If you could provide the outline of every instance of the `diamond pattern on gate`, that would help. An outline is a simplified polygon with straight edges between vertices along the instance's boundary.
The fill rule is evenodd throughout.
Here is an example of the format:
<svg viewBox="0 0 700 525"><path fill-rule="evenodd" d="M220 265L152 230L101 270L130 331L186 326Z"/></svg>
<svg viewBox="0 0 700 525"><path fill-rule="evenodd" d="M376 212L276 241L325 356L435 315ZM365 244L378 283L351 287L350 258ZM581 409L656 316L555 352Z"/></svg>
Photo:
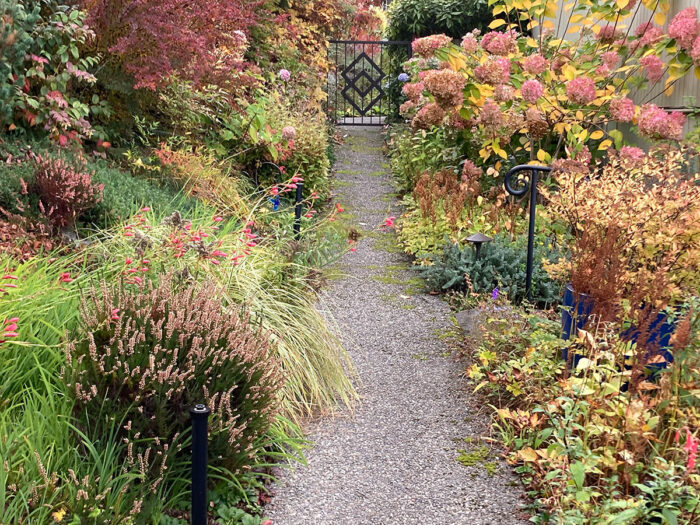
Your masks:
<svg viewBox="0 0 700 525"><path fill-rule="evenodd" d="M362 52L343 70L342 75L345 81L345 86L342 92L344 98L360 115L365 116L382 98L385 94L381 84L386 75L378 65L373 61L371 57L364 52ZM374 88L379 93L365 105L364 99L371 93ZM360 95L360 100L361 106L359 106L349 92L354 92ZM361 65L361 73L350 76L360 64ZM366 80L364 89L357 85L361 79ZM371 73L368 73L365 64L367 64Z"/></svg>

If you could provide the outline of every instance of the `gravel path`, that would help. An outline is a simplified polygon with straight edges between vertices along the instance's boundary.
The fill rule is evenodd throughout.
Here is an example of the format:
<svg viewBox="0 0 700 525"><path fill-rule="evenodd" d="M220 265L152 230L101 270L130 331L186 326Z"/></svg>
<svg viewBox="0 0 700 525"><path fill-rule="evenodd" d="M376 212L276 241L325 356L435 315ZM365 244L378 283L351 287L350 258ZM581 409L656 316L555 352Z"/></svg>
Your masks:
<svg viewBox="0 0 700 525"><path fill-rule="evenodd" d="M506 465L479 440L486 425L462 375L464 366L448 353L443 339L453 331L448 306L437 297L418 293L420 288L405 256L397 252L393 233L381 233L377 228L388 215L399 215L386 161L381 152L382 138L378 129L342 128L347 137L337 156L338 201L346 208L348 220L363 234L355 253L348 253L341 262L346 277L333 283L321 298L343 331L343 338L360 372L362 400L354 414L342 414L312 423L308 431L315 446L307 453L309 466L282 472L267 514L274 525L455 524L513 524L526 522L520 511L521 491Z"/></svg>

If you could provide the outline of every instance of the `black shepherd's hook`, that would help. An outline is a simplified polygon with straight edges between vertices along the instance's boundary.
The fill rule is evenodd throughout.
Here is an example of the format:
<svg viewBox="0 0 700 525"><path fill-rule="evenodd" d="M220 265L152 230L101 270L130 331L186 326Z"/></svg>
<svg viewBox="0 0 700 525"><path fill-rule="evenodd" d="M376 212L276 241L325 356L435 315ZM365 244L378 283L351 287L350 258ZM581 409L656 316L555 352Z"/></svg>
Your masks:
<svg viewBox="0 0 700 525"><path fill-rule="evenodd" d="M525 195L530 190L529 224L528 235L527 263L526 280L526 296L529 301L531 299L532 277L533 268L534 248L535 217L536 212L538 176L539 172L551 172L551 167L536 165L518 165L509 170L504 179L504 184L507 192L511 195L518 197ZM514 177L525 171L529 172L529 177L527 181L523 181L519 178L514 179L522 184L518 187L513 187Z"/></svg>

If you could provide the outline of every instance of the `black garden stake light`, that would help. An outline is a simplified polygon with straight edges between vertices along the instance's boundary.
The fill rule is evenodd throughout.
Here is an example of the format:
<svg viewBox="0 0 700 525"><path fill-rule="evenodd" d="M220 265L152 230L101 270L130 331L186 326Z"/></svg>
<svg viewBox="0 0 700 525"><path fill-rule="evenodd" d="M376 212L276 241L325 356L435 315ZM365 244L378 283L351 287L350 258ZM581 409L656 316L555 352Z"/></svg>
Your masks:
<svg viewBox="0 0 700 525"><path fill-rule="evenodd" d="M518 165L508 171L504 179L504 184L507 192L511 195L518 197L525 195L529 189L530 193L529 220L527 258L526 283L526 296L528 300L531 298L531 292L533 265L534 249L535 216L536 210L538 176L539 172L551 172L551 167L535 165ZM521 172L529 172L529 178L525 181L519 177ZM523 186L517 187L512 184L517 181Z"/></svg>
<svg viewBox="0 0 700 525"><path fill-rule="evenodd" d="M297 182L296 185L295 211L294 232L296 240L299 240L301 236L300 234L301 220L302 206L302 202L303 182Z"/></svg>
<svg viewBox="0 0 700 525"><path fill-rule="evenodd" d="M481 233L477 233L470 236L466 240L471 243L475 246L476 254L475 253L476 260L480 259L481 246L485 243L491 242L493 239Z"/></svg>
<svg viewBox="0 0 700 525"><path fill-rule="evenodd" d="M190 409L192 429L192 459L191 472L192 484L191 491L192 495L191 516L191 525L207 525L208 520L207 513L207 467L208 417L211 411L203 404L198 404Z"/></svg>

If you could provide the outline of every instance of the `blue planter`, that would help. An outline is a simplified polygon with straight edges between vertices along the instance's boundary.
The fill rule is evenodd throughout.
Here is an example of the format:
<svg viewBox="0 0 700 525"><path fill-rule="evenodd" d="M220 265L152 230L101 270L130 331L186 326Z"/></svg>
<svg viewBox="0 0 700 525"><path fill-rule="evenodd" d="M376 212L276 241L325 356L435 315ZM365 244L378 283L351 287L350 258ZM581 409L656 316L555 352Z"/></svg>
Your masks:
<svg viewBox="0 0 700 525"><path fill-rule="evenodd" d="M565 288L562 304L562 327L561 338L564 340L569 340L572 333L576 334L578 330L583 328L587 322L591 314L594 305L594 301L592 297L586 294L576 293L571 284L567 284ZM573 367L575 367L582 356L576 353L573 357ZM569 357L567 348L562 349L562 359L566 361Z"/></svg>
<svg viewBox="0 0 700 525"><path fill-rule="evenodd" d="M656 317L649 325L649 335L646 342L647 350L644 355L644 360L649 360L657 356L662 356L664 360L654 363L650 363L644 366L652 377L672 363L674 358L670 350L672 347L670 340L673 333L676 327L677 319L671 320L665 312L659 312ZM633 326L621 333L621 338L626 341L636 343L640 336L640 329ZM632 367L626 366L628 369Z"/></svg>
<svg viewBox="0 0 700 525"><path fill-rule="evenodd" d="M645 365L646 370L652 378L673 362L670 339L676 327L677 320L671 320L666 313L660 312L654 320L649 324L649 336L647 340L647 350L644 356L644 360L649 360L659 355L663 357L662 361ZM571 284L567 284L562 302L562 329L561 338L568 341L576 331L584 328L593 310L594 300L590 295L575 292ZM630 327L620 334L623 340L636 343L641 335L638 327ZM582 356L581 354L573 354L571 366L575 368ZM569 351L565 347L562 351L561 358L566 361L569 359ZM632 367L625 365L628 369Z"/></svg>

